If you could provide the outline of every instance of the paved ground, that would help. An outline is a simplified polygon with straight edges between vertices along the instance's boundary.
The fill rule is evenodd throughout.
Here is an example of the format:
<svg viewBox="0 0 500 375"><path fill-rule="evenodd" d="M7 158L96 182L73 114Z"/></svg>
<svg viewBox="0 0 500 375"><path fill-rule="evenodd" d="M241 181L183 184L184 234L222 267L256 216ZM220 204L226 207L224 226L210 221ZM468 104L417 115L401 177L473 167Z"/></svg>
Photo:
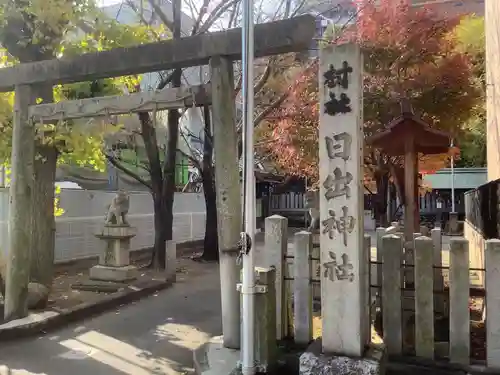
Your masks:
<svg viewBox="0 0 500 375"><path fill-rule="evenodd" d="M221 334L220 293L219 267L215 264L202 264L186 260L187 273L178 275L174 286L154 296L83 322L72 324L66 328L50 334L10 343L0 343L0 375L125 375L171 375L190 374L192 370L192 350L198 347L210 337ZM257 239L258 246L256 253L262 253L264 235L260 234Z"/></svg>
<svg viewBox="0 0 500 375"><path fill-rule="evenodd" d="M70 325L66 328L48 335L0 345L0 375L25 375L29 374L64 375L119 375L127 374L134 375L153 374L158 375L189 374L192 369L192 350L204 342L208 337L221 334L219 282L218 265L193 263L187 275L178 275L178 282L171 288L149 298L100 316L90 320Z"/></svg>
<svg viewBox="0 0 500 375"><path fill-rule="evenodd" d="M201 264L189 261L188 274L178 276L178 281L173 287L147 299L86 321L70 325L66 328L51 334L10 343L0 344L0 375L98 375L141 375L145 374L166 375L189 374L192 370L192 349L196 348L210 337L221 333L220 301L220 287L218 266L213 264ZM259 248L255 250L261 256L263 235L259 234L258 238ZM289 249L293 248L290 242Z"/></svg>

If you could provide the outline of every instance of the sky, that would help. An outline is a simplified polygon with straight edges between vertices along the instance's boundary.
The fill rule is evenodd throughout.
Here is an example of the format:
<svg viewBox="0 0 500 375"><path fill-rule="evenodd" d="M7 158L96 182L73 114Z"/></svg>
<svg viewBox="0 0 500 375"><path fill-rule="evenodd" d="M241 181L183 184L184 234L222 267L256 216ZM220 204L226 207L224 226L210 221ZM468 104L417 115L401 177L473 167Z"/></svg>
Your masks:
<svg viewBox="0 0 500 375"><path fill-rule="evenodd" d="M270 14L274 13L276 6L275 0L272 0L268 3L267 1L263 1L263 9L265 13L269 12ZM122 0L96 0L97 4L101 6L107 6L116 4L121 3L124 1ZM260 4L262 0L254 0L255 5ZM185 13L190 14L189 10L187 9L186 9ZM147 2L147 0L143 0L143 1ZM199 4L201 5L201 1ZM183 9L184 11L184 7L183 5ZM197 1L194 2L197 3Z"/></svg>
<svg viewBox="0 0 500 375"><path fill-rule="evenodd" d="M99 5L104 6L116 4L121 2L123 0L97 0L97 1Z"/></svg>

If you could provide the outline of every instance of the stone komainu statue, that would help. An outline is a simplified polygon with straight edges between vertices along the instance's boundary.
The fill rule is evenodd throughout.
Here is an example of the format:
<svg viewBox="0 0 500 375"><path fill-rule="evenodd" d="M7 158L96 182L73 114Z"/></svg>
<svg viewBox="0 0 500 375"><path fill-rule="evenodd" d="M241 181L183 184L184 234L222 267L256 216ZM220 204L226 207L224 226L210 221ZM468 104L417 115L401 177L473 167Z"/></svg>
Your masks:
<svg viewBox="0 0 500 375"><path fill-rule="evenodd" d="M310 190L306 192L305 197L305 208L309 209L309 213L311 221L309 226L308 231L312 232L317 229L319 229L320 214L319 207L319 189L315 190Z"/></svg>
<svg viewBox="0 0 500 375"><path fill-rule="evenodd" d="M127 216L129 209L129 195L124 191L118 191L114 197L111 203L108 207L108 210L105 221L105 224L110 225L129 225L127 218Z"/></svg>

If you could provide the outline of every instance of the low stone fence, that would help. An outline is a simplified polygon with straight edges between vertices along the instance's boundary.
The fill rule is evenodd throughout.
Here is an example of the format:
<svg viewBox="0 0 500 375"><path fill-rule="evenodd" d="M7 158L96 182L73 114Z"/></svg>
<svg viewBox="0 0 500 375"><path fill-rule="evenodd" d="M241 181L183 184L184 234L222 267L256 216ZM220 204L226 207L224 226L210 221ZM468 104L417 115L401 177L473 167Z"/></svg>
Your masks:
<svg viewBox="0 0 500 375"><path fill-rule="evenodd" d="M409 355L430 359L445 359L452 363L467 365L479 363L494 369L500 368L500 316L500 239L486 240L485 253L485 269L471 266L468 240L462 237L451 237L443 248L444 238L439 228L414 234L414 240L405 243L400 229L396 224L389 228L378 228L375 236L365 235L364 247L370 262L369 272L372 318L372 324L386 345L389 354L394 356ZM319 246L311 233L303 231L293 234L293 245L288 244L286 218L275 215L266 219L265 244L261 262L276 269L277 339L292 337L297 344L305 345L311 342L313 335L313 320L315 299L318 305L321 299ZM486 287L477 282L477 275L483 275ZM484 337L476 349L478 338L471 335Z"/></svg>

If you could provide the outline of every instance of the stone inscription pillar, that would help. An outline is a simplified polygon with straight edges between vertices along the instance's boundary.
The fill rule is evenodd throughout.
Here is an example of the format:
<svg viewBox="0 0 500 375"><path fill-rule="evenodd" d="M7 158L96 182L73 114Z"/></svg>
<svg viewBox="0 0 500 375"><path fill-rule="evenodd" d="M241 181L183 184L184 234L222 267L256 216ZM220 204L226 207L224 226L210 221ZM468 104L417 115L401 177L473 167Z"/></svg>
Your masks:
<svg viewBox="0 0 500 375"><path fill-rule="evenodd" d="M363 142L362 99L362 57L358 45L345 44L338 46L329 46L321 51L319 79L320 105L319 144L320 202L321 288L323 336L322 340L323 352L343 354L349 356L362 356L364 348L369 339L365 326L369 318L365 307L369 285L363 253L363 180L362 165Z"/></svg>

